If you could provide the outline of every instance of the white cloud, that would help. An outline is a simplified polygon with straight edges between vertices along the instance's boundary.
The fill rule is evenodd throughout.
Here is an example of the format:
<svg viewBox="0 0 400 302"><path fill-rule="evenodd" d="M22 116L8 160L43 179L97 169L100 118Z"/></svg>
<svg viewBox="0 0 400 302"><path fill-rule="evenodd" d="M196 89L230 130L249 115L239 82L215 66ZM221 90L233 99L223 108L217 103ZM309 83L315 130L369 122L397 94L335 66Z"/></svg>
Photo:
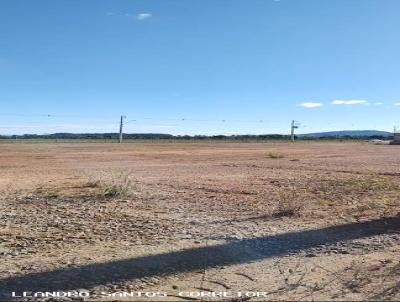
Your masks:
<svg viewBox="0 0 400 302"><path fill-rule="evenodd" d="M396 103L394 103L394 106L400 106L400 102Z"/></svg>
<svg viewBox="0 0 400 302"><path fill-rule="evenodd" d="M136 18L140 21L142 21L148 19L152 17L152 14L148 13L139 13L141 14L137 14Z"/></svg>
<svg viewBox="0 0 400 302"><path fill-rule="evenodd" d="M373 105L377 105L377 106L385 104L382 102L374 102Z"/></svg>
<svg viewBox="0 0 400 302"><path fill-rule="evenodd" d="M298 105L306 108L313 108L322 107L323 105L322 103L314 102L306 102Z"/></svg>
<svg viewBox="0 0 400 302"><path fill-rule="evenodd" d="M365 100L335 100L330 103L333 105L356 105L363 104L367 104L369 103Z"/></svg>

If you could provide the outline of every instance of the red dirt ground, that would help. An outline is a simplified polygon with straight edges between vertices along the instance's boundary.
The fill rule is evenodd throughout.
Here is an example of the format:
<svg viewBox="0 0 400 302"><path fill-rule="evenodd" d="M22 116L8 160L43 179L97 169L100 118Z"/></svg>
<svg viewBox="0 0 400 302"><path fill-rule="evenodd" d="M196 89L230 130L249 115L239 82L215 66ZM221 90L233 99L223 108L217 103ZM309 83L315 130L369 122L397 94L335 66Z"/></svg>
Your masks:
<svg viewBox="0 0 400 302"><path fill-rule="evenodd" d="M90 292L90 299L106 299L101 292L138 291L161 291L169 295L156 300L185 300L178 294L184 292L228 292L229 297L236 296L239 291L263 292L264 297L250 300L325 300L400 299L399 273L400 212L400 150L398 146L374 145L366 143L301 142L297 143L161 143L114 144L92 143L0 143L0 296L9 297L11 291L82 290ZM119 196L103 196L112 186L125 191Z"/></svg>

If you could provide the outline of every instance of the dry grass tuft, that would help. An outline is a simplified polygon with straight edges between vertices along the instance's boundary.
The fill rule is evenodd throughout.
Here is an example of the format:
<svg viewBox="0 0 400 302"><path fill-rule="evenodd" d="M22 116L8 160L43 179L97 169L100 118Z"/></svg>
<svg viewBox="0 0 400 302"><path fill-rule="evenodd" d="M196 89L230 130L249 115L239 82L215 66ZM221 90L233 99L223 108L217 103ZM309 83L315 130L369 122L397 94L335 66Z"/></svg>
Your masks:
<svg viewBox="0 0 400 302"><path fill-rule="evenodd" d="M279 152L272 151L267 153L267 158L276 159L281 159L285 157L285 155Z"/></svg>
<svg viewBox="0 0 400 302"><path fill-rule="evenodd" d="M132 183L128 175L120 175L119 177L113 178L110 182L106 183L103 184L103 195L106 197L120 197L127 196L131 195Z"/></svg>
<svg viewBox="0 0 400 302"><path fill-rule="evenodd" d="M97 188L101 186L101 179L98 177L96 177L90 176L89 180L85 183L86 187L91 188Z"/></svg>
<svg viewBox="0 0 400 302"><path fill-rule="evenodd" d="M361 176L337 177L334 179L322 180L316 185L309 185L310 191L315 197L319 204L329 206L331 211L335 208L339 211L354 217L359 216L371 215L379 213L383 214L387 207L392 207L392 203L397 203L397 193L400 188L399 183L394 179L390 177L377 175L359 175Z"/></svg>
<svg viewBox="0 0 400 302"><path fill-rule="evenodd" d="M378 263L367 265L364 263L353 263L351 268L347 268L348 275L343 276L341 279L344 289L352 293L361 293L368 298L365 299L374 301L389 300L397 301L400 297L400 283L399 279L400 269L400 262L388 259L386 260L382 260Z"/></svg>
<svg viewBox="0 0 400 302"><path fill-rule="evenodd" d="M53 198L57 198L60 196L60 192L55 188L44 187L40 187L36 189L35 193L38 194L43 197L46 198L52 199Z"/></svg>
<svg viewBox="0 0 400 302"><path fill-rule="evenodd" d="M129 197L133 195L139 190L136 185L131 178L131 174L124 172L119 173L106 175L102 175L95 177L91 177L86 184L87 187L94 188L100 188L100 195L105 196L103 197L110 198Z"/></svg>
<svg viewBox="0 0 400 302"><path fill-rule="evenodd" d="M367 176L357 176L342 178L337 177L337 178L325 182L321 182L318 188L319 193L324 195L328 199L337 199L338 197L359 195L365 195L363 196L371 195L376 196L376 193L381 192L386 192L400 189L398 183L394 182L391 178L377 175L369 175Z"/></svg>
<svg viewBox="0 0 400 302"><path fill-rule="evenodd" d="M275 209L272 214L273 217L300 217L305 207L304 195L302 195L294 189L290 189L287 193L281 193L279 199L278 197L277 205Z"/></svg>

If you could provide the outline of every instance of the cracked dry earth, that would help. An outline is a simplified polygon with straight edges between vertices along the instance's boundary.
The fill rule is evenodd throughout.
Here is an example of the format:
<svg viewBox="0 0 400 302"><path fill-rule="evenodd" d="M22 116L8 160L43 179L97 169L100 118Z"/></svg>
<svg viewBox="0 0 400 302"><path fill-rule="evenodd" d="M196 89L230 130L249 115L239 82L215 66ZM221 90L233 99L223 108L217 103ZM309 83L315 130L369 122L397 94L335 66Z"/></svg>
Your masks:
<svg viewBox="0 0 400 302"><path fill-rule="evenodd" d="M89 300L185 301L181 293L191 300L230 301L242 292L243 300L400 300L400 178L400 149L396 146L377 146L364 143L181 143L162 142L114 144L92 143L0 143L0 298L8 301L12 291L78 291L90 293ZM129 194L114 197L104 196L104 185L129 177ZM160 297L129 298L118 295L109 299L106 294L133 291L160 293ZM206 294L214 293L217 297L197 297L199 292ZM279 153L281 158L271 158L272 153Z"/></svg>

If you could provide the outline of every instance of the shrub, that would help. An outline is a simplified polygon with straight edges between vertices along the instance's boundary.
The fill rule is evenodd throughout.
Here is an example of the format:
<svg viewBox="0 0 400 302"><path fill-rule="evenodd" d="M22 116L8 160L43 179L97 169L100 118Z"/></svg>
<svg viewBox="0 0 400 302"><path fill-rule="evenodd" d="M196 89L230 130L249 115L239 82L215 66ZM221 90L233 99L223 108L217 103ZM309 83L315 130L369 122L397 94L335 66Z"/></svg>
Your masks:
<svg viewBox="0 0 400 302"><path fill-rule="evenodd" d="M132 191L132 182L128 174L122 174L122 173L118 175L113 175L113 177L109 180L111 181L105 182L103 184L103 195L106 197L122 197L131 195Z"/></svg>
<svg viewBox="0 0 400 302"><path fill-rule="evenodd" d="M286 193L281 194L281 195L278 200L277 205L272 214L273 217L286 217L301 216L301 214L304 208L305 204L303 199L294 189Z"/></svg>
<svg viewBox="0 0 400 302"><path fill-rule="evenodd" d="M117 173L119 174L114 174L103 176L97 177L93 177L86 183L87 187L94 188L100 188L100 194L105 197L110 198L124 197L131 196L134 191L134 184L131 179L129 173Z"/></svg>

